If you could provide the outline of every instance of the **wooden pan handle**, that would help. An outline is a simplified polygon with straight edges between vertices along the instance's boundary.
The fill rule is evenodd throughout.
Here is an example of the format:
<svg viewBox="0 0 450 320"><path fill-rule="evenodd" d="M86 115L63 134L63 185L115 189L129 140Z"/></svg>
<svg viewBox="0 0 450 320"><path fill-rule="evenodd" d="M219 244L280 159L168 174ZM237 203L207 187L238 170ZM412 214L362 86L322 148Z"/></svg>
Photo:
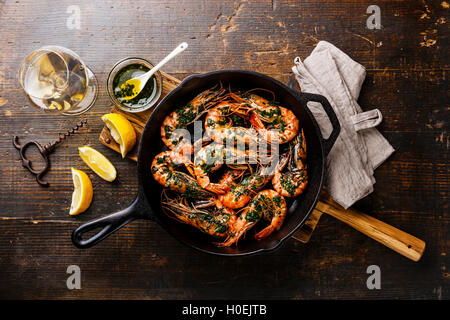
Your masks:
<svg viewBox="0 0 450 320"><path fill-rule="evenodd" d="M377 241L406 257L414 261L419 261L423 254L426 245L424 241L370 216L352 209L345 209L336 203L329 197L322 196L316 207L317 210L330 215Z"/></svg>

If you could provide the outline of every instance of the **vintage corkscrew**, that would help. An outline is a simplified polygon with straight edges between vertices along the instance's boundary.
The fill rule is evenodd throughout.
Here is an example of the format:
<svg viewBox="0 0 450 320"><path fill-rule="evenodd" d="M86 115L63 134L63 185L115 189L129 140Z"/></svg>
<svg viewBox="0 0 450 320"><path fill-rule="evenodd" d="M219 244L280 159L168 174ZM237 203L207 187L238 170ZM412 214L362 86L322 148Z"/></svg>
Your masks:
<svg viewBox="0 0 450 320"><path fill-rule="evenodd" d="M57 140L54 141L43 146L37 141L30 141L22 145L19 144L19 140L18 136L13 136L13 144L16 149L19 150L19 153L22 160L22 165L27 169L34 175L36 176L36 180L40 186L49 186L49 183L42 180L42 177L48 170L50 168L49 155L55 148L59 144L67 138L75 133L86 124L88 120L84 119L74 127L65 133L60 135ZM33 169L31 161L26 158L25 152L27 148L32 145L36 146L42 157L44 161L44 166L41 170L37 170Z"/></svg>

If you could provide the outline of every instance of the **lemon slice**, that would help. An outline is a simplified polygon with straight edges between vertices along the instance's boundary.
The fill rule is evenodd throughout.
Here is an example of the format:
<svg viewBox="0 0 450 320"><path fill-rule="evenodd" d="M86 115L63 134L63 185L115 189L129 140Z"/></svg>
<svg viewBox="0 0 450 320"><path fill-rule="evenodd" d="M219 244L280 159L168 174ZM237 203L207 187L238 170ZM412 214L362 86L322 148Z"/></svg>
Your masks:
<svg viewBox="0 0 450 320"><path fill-rule="evenodd" d="M85 211L88 209L92 201L93 195L93 187L91 181L87 175L87 174L82 171L71 168L74 187L74 191L72 195L72 201L69 214L72 215L76 215Z"/></svg>
<svg viewBox="0 0 450 320"><path fill-rule="evenodd" d="M136 134L134 129L130 122L125 117L120 114L114 113L110 113L102 116L102 119L110 131L111 135L116 142L120 145L120 149L123 159L129 151L133 148L136 142Z"/></svg>
<svg viewBox="0 0 450 320"><path fill-rule="evenodd" d="M48 109L55 110L55 109L60 110L64 109L63 108L60 103L56 102L57 101L52 101L48 107Z"/></svg>
<svg viewBox="0 0 450 320"><path fill-rule="evenodd" d="M82 100L83 98L83 94L76 94L72 96L71 95L70 99L75 102L78 102Z"/></svg>
<svg viewBox="0 0 450 320"><path fill-rule="evenodd" d="M96 150L88 146L78 148L81 159L98 175L103 179L110 182L114 181L116 177L117 173L115 168L113 165L106 157Z"/></svg>
<svg viewBox="0 0 450 320"><path fill-rule="evenodd" d="M70 103L65 100L63 101L64 105L64 110L66 111L70 109L72 107Z"/></svg>

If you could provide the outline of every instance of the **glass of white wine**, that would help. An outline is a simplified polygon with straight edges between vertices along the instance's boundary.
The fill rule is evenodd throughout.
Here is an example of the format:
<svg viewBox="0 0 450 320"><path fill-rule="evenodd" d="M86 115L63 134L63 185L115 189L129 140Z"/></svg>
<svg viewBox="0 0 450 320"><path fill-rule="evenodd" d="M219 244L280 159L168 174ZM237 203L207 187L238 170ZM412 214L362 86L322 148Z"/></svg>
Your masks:
<svg viewBox="0 0 450 320"><path fill-rule="evenodd" d="M88 68L77 54L71 50L60 46L45 46L31 53L22 63L19 73L19 81L27 96L34 105L45 111L55 113L61 113L67 115L77 115L87 111L94 103L97 97L98 91L98 85L94 73Z"/></svg>

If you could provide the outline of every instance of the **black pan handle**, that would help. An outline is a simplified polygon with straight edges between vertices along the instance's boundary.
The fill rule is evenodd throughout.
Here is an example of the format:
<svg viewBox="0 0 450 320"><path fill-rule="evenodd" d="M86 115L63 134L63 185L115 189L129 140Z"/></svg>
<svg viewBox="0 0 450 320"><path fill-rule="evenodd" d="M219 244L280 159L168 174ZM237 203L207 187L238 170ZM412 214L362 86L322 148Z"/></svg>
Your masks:
<svg viewBox="0 0 450 320"><path fill-rule="evenodd" d="M333 129L329 137L326 139L322 137L324 154L325 158L328 155L340 133L341 126L337 117L333 109L326 98L324 96L315 94L307 93L298 93L301 97L302 100L306 100L306 103L310 101L317 102L321 104L329 119Z"/></svg>
<svg viewBox="0 0 450 320"><path fill-rule="evenodd" d="M134 220L141 217L139 213L141 208L139 196L134 201L128 208L102 218L90 221L80 226L73 231L72 236L72 241L77 248L88 248L96 244L124 226ZM101 230L86 240L82 238L83 234L98 228L101 228Z"/></svg>

